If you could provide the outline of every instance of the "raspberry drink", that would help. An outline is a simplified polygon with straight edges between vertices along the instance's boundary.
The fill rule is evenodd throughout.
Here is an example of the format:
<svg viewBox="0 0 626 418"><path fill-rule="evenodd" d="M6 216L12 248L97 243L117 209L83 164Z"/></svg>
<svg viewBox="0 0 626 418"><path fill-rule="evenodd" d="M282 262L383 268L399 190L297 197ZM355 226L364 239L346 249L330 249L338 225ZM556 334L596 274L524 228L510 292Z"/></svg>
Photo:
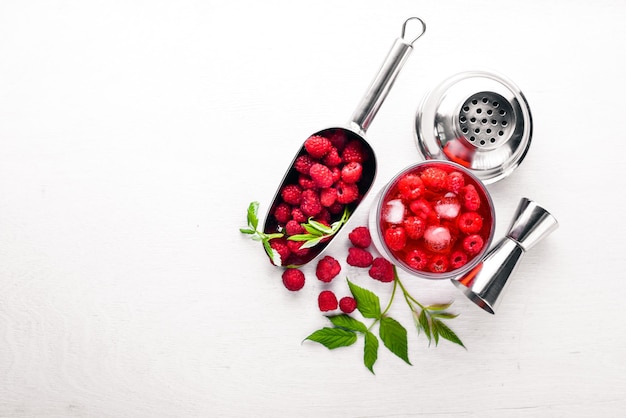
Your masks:
<svg viewBox="0 0 626 418"><path fill-rule="evenodd" d="M468 270L480 260L491 242L495 227L495 216L492 201L483 184L465 168L457 164L446 161L431 160L411 166L399 173L384 189L378 202L373 209L370 221L374 242L382 253L399 266L417 276L433 279L451 278Z"/></svg>

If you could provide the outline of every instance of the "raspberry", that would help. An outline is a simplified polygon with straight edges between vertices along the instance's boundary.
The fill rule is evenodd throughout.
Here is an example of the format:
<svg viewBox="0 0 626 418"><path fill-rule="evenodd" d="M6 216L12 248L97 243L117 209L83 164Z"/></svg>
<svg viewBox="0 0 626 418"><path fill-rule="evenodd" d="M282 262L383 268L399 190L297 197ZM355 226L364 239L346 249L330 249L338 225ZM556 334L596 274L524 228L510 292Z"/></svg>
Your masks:
<svg viewBox="0 0 626 418"><path fill-rule="evenodd" d="M324 290L319 294L318 299L318 304L320 311L324 312L331 311L337 309L338 305L337 299L335 295L332 291L328 290Z"/></svg>
<svg viewBox="0 0 626 418"><path fill-rule="evenodd" d="M274 216L277 221L282 224L286 224L291 218L291 208L289 204L282 202L284 203L280 203L275 209L274 212Z"/></svg>
<svg viewBox="0 0 626 418"><path fill-rule="evenodd" d="M366 248L370 245L372 241L370 233L368 228L364 226L359 226L354 229L349 233L348 237L351 243L356 247L362 248Z"/></svg>
<svg viewBox="0 0 626 418"><path fill-rule="evenodd" d="M335 188L329 187L331 188L326 188L321 190L320 193L320 203L325 207L329 207L333 205L336 201L337 197L337 191Z"/></svg>
<svg viewBox="0 0 626 418"><path fill-rule="evenodd" d="M483 221L482 217L476 212L465 212L460 215L458 219L458 226L461 231L466 234L474 234L480 231L482 227Z"/></svg>
<svg viewBox="0 0 626 418"><path fill-rule="evenodd" d="M304 228L301 224L302 223L295 221L297 220L291 219L293 220L288 221L285 226L285 231L286 235L290 236L294 235L303 234L306 232Z"/></svg>
<svg viewBox="0 0 626 418"><path fill-rule="evenodd" d="M270 241L270 247L277 252L280 256L281 261L281 265L284 265L287 259L291 253L287 244L287 240L283 238L276 238L271 240Z"/></svg>
<svg viewBox="0 0 626 418"><path fill-rule="evenodd" d="M359 267L368 267L372 264L373 260L373 256L367 251L361 248L355 247L351 247L348 249L349 253L347 259L347 263L352 266Z"/></svg>
<svg viewBox="0 0 626 418"><path fill-rule="evenodd" d="M314 158L321 158L325 155L330 151L332 145L330 141L326 138L318 135L311 136L305 141L304 146L309 155Z"/></svg>
<svg viewBox="0 0 626 418"><path fill-rule="evenodd" d="M334 258L330 256L325 256L317 263L316 270L316 275L319 280L326 283L331 282L333 278L337 276L341 270L341 267L338 261Z"/></svg>
<svg viewBox="0 0 626 418"><path fill-rule="evenodd" d="M351 313L356 309L357 305L357 303L355 299L351 297L347 296L345 296L339 300L339 307L341 311L347 314Z"/></svg>
<svg viewBox="0 0 626 418"><path fill-rule="evenodd" d="M470 255L474 255L481 251L484 245L484 242L481 236L476 234L472 234L464 238L462 245L464 250Z"/></svg>
<svg viewBox="0 0 626 418"><path fill-rule="evenodd" d="M428 267L431 272L435 273L439 273L447 271L449 265L447 257L443 255L437 255L432 258L428 264Z"/></svg>
<svg viewBox="0 0 626 418"><path fill-rule="evenodd" d="M307 221L307 218L299 207L297 207L292 209L291 216L293 220L299 223L303 223Z"/></svg>
<svg viewBox="0 0 626 418"><path fill-rule="evenodd" d="M286 269L282 275L282 280L284 285L288 290L292 291L296 291L301 290L305 283L305 277L301 270L295 269Z"/></svg>
<svg viewBox="0 0 626 418"><path fill-rule="evenodd" d="M457 171L455 171L448 174L448 180L446 189L451 192L458 194L465 185L465 180L463 174Z"/></svg>
<svg viewBox="0 0 626 418"><path fill-rule="evenodd" d="M310 217L317 215L321 212L322 208L318 195L315 191L311 190L304 190L302 193L302 202L300 208L305 216Z"/></svg>
<svg viewBox="0 0 626 418"><path fill-rule="evenodd" d="M460 193L463 206L468 210L475 211L479 209L481 203L479 194L474 186L470 184L462 188Z"/></svg>
<svg viewBox="0 0 626 418"><path fill-rule="evenodd" d="M334 183L338 182L341 178L341 172L340 168L336 166L331 168L333 183Z"/></svg>
<svg viewBox="0 0 626 418"><path fill-rule="evenodd" d="M452 241L450 230L444 226L430 226L425 230L423 238L427 249L434 252L444 252L449 251Z"/></svg>
<svg viewBox="0 0 626 418"><path fill-rule="evenodd" d="M344 205L338 202L335 202L334 204L328 207L328 211L332 214L337 215L342 213L344 209Z"/></svg>
<svg viewBox="0 0 626 418"><path fill-rule="evenodd" d="M402 226L398 226L394 225L385 231L384 238L386 243L392 251L400 251L406 246L407 236L406 230Z"/></svg>
<svg viewBox="0 0 626 418"><path fill-rule="evenodd" d="M281 192L281 196L284 202L292 205L296 205L300 204L302 191L300 187L296 185L291 184L284 187Z"/></svg>
<svg viewBox="0 0 626 418"><path fill-rule="evenodd" d="M403 225L406 231L408 237L412 239L418 239L422 237L424 233L426 226L426 222L422 218L415 216L409 216L404 220Z"/></svg>
<svg viewBox="0 0 626 418"><path fill-rule="evenodd" d="M468 259L468 257L466 253L462 251L456 251L451 254L450 259L450 266L454 269L460 268L461 267L467 263Z"/></svg>
<svg viewBox="0 0 626 418"><path fill-rule="evenodd" d="M362 175L363 168L361 164L357 162L353 161L343 166L341 173L341 179L346 183L357 183L360 179Z"/></svg>
<svg viewBox="0 0 626 418"><path fill-rule="evenodd" d="M426 267L428 260L426 252L418 249L415 249L408 252L406 256L405 261L411 268L418 270L422 270Z"/></svg>
<svg viewBox="0 0 626 418"><path fill-rule="evenodd" d="M287 240L287 245L292 254L294 254L297 256L303 257L307 255L310 251L310 248L301 248L304 243L304 241L297 241Z"/></svg>
<svg viewBox="0 0 626 418"><path fill-rule="evenodd" d="M411 202L409 206L410 209L414 214L423 219L427 219L433 210L429 203L424 199L419 199Z"/></svg>
<svg viewBox="0 0 626 418"><path fill-rule="evenodd" d="M316 220L321 223L327 225L325 226L330 226L331 220L331 215L327 208L323 207L322 208L320 212L316 217Z"/></svg>
<svg viewBox="0 0 626 418"><path fill-rule="evenodd" d="M403 197L408 200L414 200L419 198L423 195L425 187L423 181L418 175L414 174L408 174L400 179L398 183L398 188L402 196Z"/></svg>
<svg viewBox="0 0 626 418"><path fill-rule="evenodd" d="M329 167L333 167L337 166L342 163L342 160L336 148L333 146L323 159L323 163L327 166Z"/></svg>
<svg viewBox="0 0 626 418"><path fill-rule="evenodd" d="M369 275L374 279L378 280L382 282L390 282L394 280L394 276L393 265L386 259L381 257L377 257L372 261L372 265L369 271Z"/></svg>
<svg viewBox="0 0 626 418"><path fill-rule="evenodd" d="M329 136L328 134L328 138L332 145L334 147L337 149L338 153L342 153L342 152L345 147L347 140L344 130L338 129L333 131Z"/></svg>
<svg viewBox="0 0 626 418"><path fill-rule="evenodd" d="M337 192L337 202L344 204L348 204L353 202L359 198L359 192L357 184L349 184L342 181L339 181L336 186Z"/></svg>
<svg viewBox="0 0 626 418"><path fill-rule="evenodd" d="M317 190L318 188L314 180L310 178L310 176L303 174L301 174L298 179L298 183L302 189L303 190Z"/></svg>
<svg viewBox="0 0 626 418"><path fill-rule="evenodd" d="M366 160L366 155L363 149L362 143L358 140L352 140L347 143L342 153L342 158L344 163L355 162L362 163Z"/></svg>
<svg viewBox="0 0 626 418"><path fill-rule="evenodd" d="M331 169L320 163L316 163L311 166L309 173L310 176L317 186L321 188L328 188L334 183Z"/></svg>
<svg viewBox="0 0 626 418"><path fill-rule="evenodd" d="M305 154L296 158L294 165L295 170L303 174L308 174L310 169L310 168L315 161L311 158L311 156Z"/></svg>
<svg viewBox="0 0 626 418"><path fill-rule="evenodd" d="M422 172L420 176L426 188L436 192L445 189L448 183L447 174L444 170L434 167L428 167Z"/></svg>

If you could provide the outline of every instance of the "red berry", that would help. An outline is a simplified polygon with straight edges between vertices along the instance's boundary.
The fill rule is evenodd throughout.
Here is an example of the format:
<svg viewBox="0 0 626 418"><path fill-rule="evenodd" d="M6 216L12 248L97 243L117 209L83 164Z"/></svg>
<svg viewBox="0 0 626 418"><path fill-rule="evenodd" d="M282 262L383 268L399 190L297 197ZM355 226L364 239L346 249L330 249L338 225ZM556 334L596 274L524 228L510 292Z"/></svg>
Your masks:
<svg viewBox="0 0 626 418"><path fill-rule="evenodd" d="M355 162L362 163L366 160L366 156L362 143L358 140L352 140L347 143L342 153L342 158L344 163Z"/></svg>
<svg viewBox="0 0 626 418"><path fill-rule="evenodd" d="M420 176L426 188L435 192L440 191L446 188L448 181L447 177L447 173L443 170L439 168L433 167L428 167L422 172Z"/></svg>
<svg viewBox="0 0 626 418"><path fill-rule="evenodd" d="M337 309L338 305L337 299L335 295L332 291L328 290L324 290L319 294L318 299L318 304L320 311L324 312L331 311Z"/></svg>
<svg viewBox="0 0 626 418"><path fill-rule="evenodd" d="M465 179L462 173L458 172L459 171L455 171L448 174L447 190L456 194L458 194L465 185Z"/></svg>
<svg viewBox="0 0 626 418"><path fill-rule="evenodd" d="M318 194L312 190L304 190L302 193L302 202L300 208L305 216L310 217L318 215L322 211L322 206L320 202Z"/></svg>
<svg viewBox="0 0 626 418"><path fill-rule="evenodd" d="M361 248L355 247L351 247L348 249L349 253L347 259L347 263L352 266L359 267L368 267L372 264L373 256L367 251Z"/></svg>
<svg viewBox="0 0 626 418"><path fill-rule="evenodd" d="M315 161L309 155L303 154L296 158L294 165L295 170L303 174L308 174L310 169L310 168Z"/></svg>
<svg viewBox="0 0 626 418"><path fill-rule="evenodd" d="M319 214L317 215L315 220L327 226L330 226L331 220L331 215L327 208L323 207L322 208Z"/></svg>
<svg viewBox="0 0 626 418"><path fill-rule="evenodd" d="M479 194L474 186L470 184L462 188L460 193L463 206L468 210L475 211L479 208L481 203Z"/></svg>
<svg viewBox="0 0 626 418"><path fill-rule="evenodd" d="M347 142L347 138L344 131L340 129L336 129L331 133L328 136L329 141L331 142L332 146L336 148L340 154L343 150Z"/></svg>
<svg viewBox="0 0 626 418"><path fill-rule="evenodd" d="M366 248L370 245L372 241L370 232L368 228L364 226L360 226L355 228L349 233L348 237L350 241L354 246L362 248Z"/></svg>
<svg viewBox="0 0 626 418"><path fill-rule="evenodd" d="M428 266L429 270L434 273L439 273L447 271L449 265L447 257L443 255L436 255L429 261Z"/></svg>
<svg viewBox="0 0 626 418"><path fill-rule="evenodd" d="M302 191L300 187L293 184L291 184L284 187L281 192L281 196L284 202L292 205L296 205L300 204Z"/></svg>
<svg viewBox="0 0 626 418"><path fill-rule="evenodd" d="M346 183L356 183L361 179L363 167L359 162L353 161L344 165L341 171L341 179Z"/></svg>
<svg viewBox="0 0 626 418"><path fill-rule="evenodd" d="M296 291L301 290L305 283L305 277L301 270L295 269L286 269L282 275L282 280L284 285L288 290L292 291Z"/></svg>
<svg viewBox="0 0 626 418"><path fill-rule="evenodd" d="M406 230L401 226L394 225L385 231L384 238L385 242L392 251L400 251L406 246L407 236Z"/></svg>
<svg viewBox="0 0 626 418"><path fill-rule="evenodd" d="M398 188L402 196L407 200L414 200L419 198L423 195L425 187L423 182L419 176L415 174L407 174L399 180L398 184Z"/></svg>
<svg viewBox="0 0 626 418"><path fill-rule="evenodd" d="M349 184L342 181L339 181L336 186L337 190L337 202L344 204L348 204L353 202L357 200L359 196L359 192L357 184Z"/></svg>
<svg viewBox="0 0 626 418"><path fill-rule="evenodd" d="M452 237L449 229L444 226L430 226L426 228L423 238L426 248L431 251L436 252L444 252L449 251L450 247L452 243Z"/></svg>
<svg viewBox="0 0 626 418"><path fill-rule="evenodd" d="M430 215L433 210L430 204L424 199L413 200L409 205L410 209L414 214L423 219L427 219Z"/></svg>
<svg viewBox="0 0 626 418"><path fill-rule="evenodd" d="M303 234L306 232L304 228L301 224L302 223L295 221L297 220L291 219L293 220L288 221L285 226L285 234L289 236L301 234Z"/></svg>
<svg viewBox="0 0 626 418"><path fill-rule="evenodd" d="M328 153L324 156L322 161L325 165L329 167L333 167L337 166L342 163L342 160L336 148L333 146Z"/></svg>
<svg viewBox="0 0 626 418"><path fill-rule="evenodd" d="M335 188L331 187L330 188L326 188L321 190L320 193L320 203L325 207L329 207L333 205L336 201L337 197L337 191Z"/></svg>
<svg viewBox="0 0 626 418"><path fill-rule="evenodd" d="M292 209L291 216L293 220L299 223L303 223L307 221L307 217L302 211L299 207L297 207Z"/></svg>
<svg viewBox="0 0 626 418"><path fill-rule="evenodd" d="M310 251L310 248L300 248L304 245L304 241L299 241L287 240L287 244L292 254L294 254L297 256L303 257L307 255Z"/></svg>
<svg viewBox="0 0 626 418"><path fill-rule="evenodd" d="M484 242L481 236L476 234L472 234L464 238L462 245L464 250L470 255L474 255L481 251L484 245Z"/></svg>
<svg viewBox="0 0 626 418"><path fill-rule="evenodd" d="M282 224L286 224L291 218L291 210L292 210L291 206L286 203L283 202L278 205L277 206L274 211L274 216L277 221Z"/></svg>
<svg viewBox="0 0 626 418"><path fill-rule="evenodd" d="M324 165L319 163L314 163L311 167L309 174L311 178L319 188L326 188L330 187L333 183L333 179L332 172L329 168Z"/></svg>
<svg viewBox="0 0 626 418"><path fill-rule="evenodd" d="M318 135L314 135L305 140L304 146L309 155L314 158L321 158L329 152L332 146L331 142L326 138Z"/></svg>
<svg viewBox="0 0 626 418"><path fill-rule="evenodd" d="M414 269L418 270L422 270L427 266L428 258L426 252L418 249L415 249L408 252L405 258L407 265Z"/></svg>
<svg viewBox="0 0 626 418"><path fill-rule="evenodd" d="M288 246L286 239L282 238L277 238L270 240L270 247L278 253L280 257L281 261L281 265L285 265L287 258L292 254Z"/></svg>
<svg viewBox="0 0 626 418"><path fill-rule="evenodd" d="M310 178L307 171L307 174L300 174L299 178L298 179L298 183L300 186L302 190L316 190L319 188L318 187L314 180Z"/></svg>
<svg viewBox="0 0 626 418"><path fill-rule="evenodd" d="M454 269L460 268L461 267L467 263L468 259L468 257L466 253L462 251L455 251L451 254L450 259L450 266Z"/></svg>
<svg viewBox="0 0 626 418"><path fill-rule="evenodd" d="M458 226L461 231L466 234L474 234L480 231L483 224L483 220L481 216L476 212L465 212L460 215L458 219Z"/></svg>
<svg viewBox="0 0 626 418"><path fill-rule="evenodd" d="M335 202L334 204L328 207L328 211L332 214L337 215L342 213L344 209L344 205L338 202Z"/></svg>
<svg viewBox="0 0 626 418"><path fill-rule="evenodd" d="M347 296L342 298L339 301L339 307L341 311L347 314L352 313L357 307L357 303L355 299L351 297Z"/></svg>
<svg viewBox="0 0 626 418"><path fill-rule="evenodd" d="M316 275L319 280L328 283L341 272L341 266L337 260L330 256L326 256L318 261L316 268Z"/></svg>
<svg viewBox="0 0 626 418"><path fill-rule="evenodd" d="M336 167L331 167L332 176L333 182L334 183L338 182L341 178L341 171L339 167L335 166Z"/></svg>
<svg viewBox="0 0 626 418"><path fill-rule="evenodd" d="M390 282L394 280L394 276L393 265L386 259L381 257L377 257L372 261L372 265L369 271L369 275L373 278L382 282Z"/></svg>
<svg viewBox="0 0 626 418"><path fill-rule="evenodd" d="M406 231L408 237L412 239L418 239L422 237L424 233L426 228L426 224L425 220L417 216L409 216L404 220L403 225Z"/></svg>

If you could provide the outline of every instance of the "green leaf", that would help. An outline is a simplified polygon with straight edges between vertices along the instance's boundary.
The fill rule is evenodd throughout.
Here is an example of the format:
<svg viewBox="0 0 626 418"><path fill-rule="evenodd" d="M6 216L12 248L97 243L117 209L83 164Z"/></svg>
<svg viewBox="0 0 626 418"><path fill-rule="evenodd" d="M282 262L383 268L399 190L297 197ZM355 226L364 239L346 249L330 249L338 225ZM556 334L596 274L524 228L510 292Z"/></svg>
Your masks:
<svg viewBox="0 0 626 418"><path fill-rule="evenodd" d="M248 208L247 213L247 221L250 228L256 231L256 230L258 226L258 218L257 213L258 215L259 202L255 201L251 202Z"/></svg>
<svg viewBox="0 0 626 418"><path fill-rule="evenodd" d="M433 318L448 319L453 319L459 316L457 315L459 314L455 314L447 312L434 312L436 313L431 313L431 317Z"/></svg>
<svg viewBox="0 0 626 418"><path fill-rule="evenodd" d="M361 332L364 333L368 332L366 326L361 322L345 314L342 314L334 316L328 316L329 320L337 327L343 328L348 330Z"/></svg>
<svg viewBox="0 0 626 418"><path fill-rule="evenodd" d="M309 234L295 234L290 236L286 239L293 241L308 241L314 239L320 238L320 236Z"/></svg>
<svg viewBox="0 0 626 418"><path fill-rule="evenodd" d="M333 230L328 226L312 219L309 219L308 224L315 229L320 232L327 235L333 233Z"/></svg>
<svg viewBox="0 0 626 418"><path fill-rule="evenodd" d="M432 336L430 324L426 313L426 310L422 310L418 317L418 321L419 325L426 335L430 343L432 339Z"/></svg>
<svg viewBox="0 0 626 418"><path fill-rule="evenodd" d="M439 341L439 326L437 325L441 323L435 319L431 319L431 328L433 336L433 338L435 342L435 346L437 346Z"/></svg>
<svg viewBox="0 0 626 418"><path fill-rule="evenodd" d="M373 367L377 360L378 354L379 342L376 336L368 330L365 334L364 357L364 363L367 368L374 374Z"/></svg>
<svg viewBox="0 0 626 418"><path fill-rule="evenodd" d="M377 319L381 317L381 311L379 297L372 292L366 289L362 288L347 280L351 292L357 303L357 308L364 317Z"/></svg>
<svg viewBox="0 0 626 418"><path fill-rule="evenodd" d="M255 230L246 228L239 228L240 232L246 234L255 234L256 232Z"/></svg>
<svg viewBox="0 0 626 418"><path fill-rule="evenodd" d="M272 261L273 264L277 266L281 266L282 265L282 261L280 255L276 250L272 248L267 240L263 240L262 242L265 250L266 252L269 256Z"/></svg>
<svg viewBox="0 0 626 418"><path fill-rule="evenodd" d="M444 323L438 320L433 319L433 325L437 330L439 335L443 338L451 342L459 345L466 348L458 336Z"/></svg>
<svg viewBox="0 0 626 418"><path fill-rule="evenodd" d="M401 324L391 317L383 317L380 321L379 335L385 346L393 353L410 365L411 365L408 356L408 350L407 331Z"/></svg>
<svg viewBox="0 0 626 418"><path fill-rule="evenodd" d="M301 224L306 231L312 236L316 237L323 236L323 233L311 225L306 223L302 223L304 224Z"/></svg>
<svg viewBox="0 0 626 418"><path fill-rule="evenodd" d="M427 306L426 307L427 310L432 311L440 311L444 310L448 308L452 305L452 302L448 303L442 304L435 304Z"/></svg>
<svg viewBox="0 0 626 418"><path fill-rule="evenodd" d="M357 336L355 332L346 330L341 328L333 328L325 327L314 332L305 339L307 339L321 344L330 349L334 349L340 347L350 346L356 342Z"/></svg>

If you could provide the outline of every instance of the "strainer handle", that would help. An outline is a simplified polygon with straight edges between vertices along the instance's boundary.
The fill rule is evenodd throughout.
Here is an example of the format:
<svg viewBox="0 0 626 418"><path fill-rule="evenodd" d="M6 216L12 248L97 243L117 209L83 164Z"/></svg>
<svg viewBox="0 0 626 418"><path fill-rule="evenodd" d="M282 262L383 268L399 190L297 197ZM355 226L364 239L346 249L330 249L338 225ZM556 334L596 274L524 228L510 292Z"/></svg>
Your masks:
<svg viewBox="0 0 626 418"><path fill-rule="evenodd" d="M351 124L356 126L361 132L365 133L373 120L378 111L388 94L400 71L413 48L413 43L423 35L426 29L425 23L419 18L415 17L411 17L405 21L402 27L401 37L396 39L391 49L373 81L365 93L351 119ZM411 26L419 25L417 28ZM411 27L407 26L410 22Z"/></svg>

